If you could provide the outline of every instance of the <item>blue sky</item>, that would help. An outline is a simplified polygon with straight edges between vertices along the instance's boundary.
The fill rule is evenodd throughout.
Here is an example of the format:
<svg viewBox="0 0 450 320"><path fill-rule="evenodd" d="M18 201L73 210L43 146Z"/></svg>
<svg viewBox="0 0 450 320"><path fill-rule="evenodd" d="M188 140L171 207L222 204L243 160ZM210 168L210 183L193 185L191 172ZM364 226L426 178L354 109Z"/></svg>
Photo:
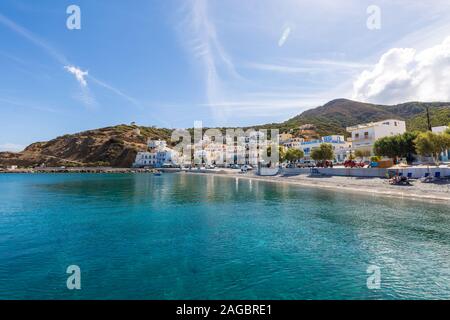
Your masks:
<svg viewBox="0 0 450 320"><path fill-rule="evenodd" d="M450 94L450 41L445 41L450 34L450 2L434 0L420 1L392 0L388 1L274 0L132 0L61 1L47 0L1 0L0 8L0 150L17 150L33 142L48 140L63 134L134 121L141 125L177 128L193 126L194 120L202 120L205 126L238 126L280 121L335 98L348 98L381 103L395 103L410 100L443 100ZM81 30L69 30L66 26L66 8L73 3L81 8ZM368 5L377 5L381 11L380 29L367 29Z"/></svg>

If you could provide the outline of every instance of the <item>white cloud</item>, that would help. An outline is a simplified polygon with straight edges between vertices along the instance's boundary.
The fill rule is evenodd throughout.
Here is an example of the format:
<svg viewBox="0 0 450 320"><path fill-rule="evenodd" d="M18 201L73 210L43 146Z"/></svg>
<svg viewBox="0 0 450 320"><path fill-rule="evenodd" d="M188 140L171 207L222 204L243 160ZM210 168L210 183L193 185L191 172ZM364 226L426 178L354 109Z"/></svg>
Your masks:
<svg viewBox="0 0 450 320"><path fill-rule="evenodd" d="M226 89L225 83L228 78L237 79L241 78L237 71L231 58L223 46L218 36L215 24L210 15L208 7L209 2L205 0L190 0L187 14L180 29L182 33L182 38L196 59L200 61L203 68L205 83L206 98L211 108L213 115L217 120L226 119L229 115L230 110L215 107L216 103L224 100Z"/></svg>
<svg viewBox="0 0 450 320"><path fill-rule="evenodd" d="M253 63L247 63L245 67L261 71L274 72L288 74L299 74L303 73L307 74L347 72L355 72L371 66L372 65L346 61L321 60L291 59L287 59L284 64Z"/></svg>
<svg viewBox="0 0 450 320"><path fill-rule="evenodd" d="M282 110L287 110L291 109L295 110L299 112L306 108L310 108L313 106L317 106L323 103L323 101L314 99L309 100L303 99L277 99L279 100L271 99L264 99L262 100L255 100L227 101L217 102L212 106L219 108L231 108L235 111L251 111L255 112L264 111L272 111L269 113L273 114ZM211 106L213 105L205 104L207 106Z"/></svg>
<svg viewBox="0 0 450 320"><path fill-rule="evenodd" d="M393 48L383 54L378 63L370 70L364 70L354 82L353 99L370 102L379 103L394 104L409 101L450 101L450 36L445 41L440 44L421 51L411 48Z"/></svg>
<svg viewBox="0 0 450 320"><path fill-rule="evenodd" d="M17 34L21 36L42 49L51 57L64 66L64 69L75 76L81 87L81 91L77 93L74 97L89 107L98 106L98 104L94 96L87 86L87 77L98 85L123 98L127 100L137 107L140 107L140 103L135 99L127 95L120 90L110 85L103 81L99 80L88 74L88 71L84 71L77 67L69 63L67 58L43 39L33 33L27 29L16 23L0 13L0 24L4 25Z"/></svg>
<svg viewBox="0 0 450 320"><path fill-rule="evenodd" d="M283 32L278 42L278 46L281 47L284 45L290 34L291 30L290 26L289 28L288 26Z"/></svg>
<svg viewBox="0 0 450 320"><path fill-rule="evenodd" d="M97 108L99 105L95 97L89 88L90 87L85 86L81 86L80 90L73 94L72 96L74 99L79 101L89 108Z"/></svg>
<svg viewBox="0 0 450 320"><path fill-rule="evenodd" d="M68 64L67 60L65 56L56 50L49 44L45 41L25 28L16 23L0 13L0 23L4 25L19 35L23 37L31 42L45 51L57 61L62 64Z"/></svg>
<svg viewBox="0 0 450 320"><path fill-rule="evenodd" d="M73 66L65 66L64 69L66 69L69 73L73 74L82 87L86 87L87 86L87 82L85 78L88 74L88 71L82 71L79 67Z"/></svg>
<svg viewBox="0 0 450 320"><path fill-rule="evenodd" d="M89 108L95 108L99 106L99 105L94 95L91 91L89 87L86 79L89 75L88 71L84 71L80 68L72 65L64 66L64 69L71 74L74 75L77 81L80 85L80 91L74 94L73 98L79 101Z"/></svg>
<svg viewBox="0 0 450 320"><path fill-rule="evenodd" d="M3 143L5 144L0 144L0 152L18 152L24 150L25 146L17 144L11 143Z"/></svg>
<svg viewBox="0 0 450 320"><path fill-rule="evenodd" d="M306 73L310 73L317 70L309 67L305 67L288 65L271 64L261 63L250 63L246 65L246 66L250 68L262 71L264 71L282 73L289 74Z"/></svg>
<svg viewBox="0 0 450 320"><path fill-rule="evenodd" d="M337 60L317 59L319 60L303 59L296 59L295 61L302 64L314 66L323 68L350 69L359 69L366 68L372 66L372 65L366 63L362 63L350 61Z"/></svg>
<svg viewBox="0 0 450 320"><path fill-rule="evenodd" d="M130 102L134 105L139 108L143 108L142 107L138 100L126 94L120 90L103 81L96 78L92 76L89 76L92 81L98 85L108 90Z"/></svg>

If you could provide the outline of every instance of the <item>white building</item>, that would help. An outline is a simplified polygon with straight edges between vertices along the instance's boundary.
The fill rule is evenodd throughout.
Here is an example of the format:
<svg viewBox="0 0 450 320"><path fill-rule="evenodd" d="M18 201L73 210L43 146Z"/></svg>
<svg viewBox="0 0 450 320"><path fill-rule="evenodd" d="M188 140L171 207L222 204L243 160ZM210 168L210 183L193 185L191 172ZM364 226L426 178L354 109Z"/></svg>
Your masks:
<svg viewBox="0 0 450 320"><path fill-rule="evenodd" d="M284 147L289 149L292 148L301 149L301 144L306 140L303 138L291 138L289 139L288 139L283 142L281 142Z"/></svg>
<svg viewBox="0 0 450 320"><path fill-rule="evenodd" d="M329 136L325 136L320 139L313 140L309 141L305 141L301 142L299 147L304 153L304 160L312 160L310 156L312 149L319 148L321 144L328 143L326 144L331 144L334 152L335 157L334 162L343 162L347 156L350 152L351 144L345 140L344 136L340 135L333 135Z"/></svg>
<svg viewBox="0 0 450 320"><path fill-rule="evenodd" d="M432 132L435 133L439 133L437 134L443 133L450 128L447 126L440 126L438 127L432 127Z"/></svg>
<svg viewBox="0 0 450 320"><path fill-rule="evenodd" d="M236 150L237 152L235 158L237 164L244 164L248 165L257 166L262 158L262 152L266 152L266 148L267 144L265 140L265 134L260 131L256 131L248 135L242 137L238 137L237 142L238 142Z"/></svg>
<svg viewBox="0 0 450 320"><path fill-rule="evenodd" d="M151 149L163 149L167 147L167 145L166 141L160 140L149 140L148 143L148 147Z"/></svg>
<svg viewBox="0 0 450 320"><path fill-rule="evenodd" d="M156 140L149 140L148 145L150 151L144 152L138 152L133 167L151 167L158 168L167 165L173 166L178 164L178 152L167 147L166 141Z"/></svg>
<svg viewBox="0 0 450 320"><path fill-rule="evenodd" d="M208 136L204 136L203 139L194 144L194 164L199 165L207 165L226 166L234 164L248 164L256 166L261 159L261 152L266 151L263 132L253 132L248 135L240 136L225 135L225 141L212 141Z"/></svg>
<svg viewBox="0 0 450 320"><path fill-rule="evenodd" d="M445 132L450 128L447 126L440 126L438 127L432 127L432 132L435 133L441 134ZM450 149L449 149L442 153L441 152L440 159L438 160L445 162L449 161L450 157Z"/></svg>
<svg viewBox="0 0 450 320"><path fill-rule="evenodd" d="M359 150L369 152L373 155L373 146L376 140L384 137L397 135L402 134L406 132L406 124L404 121L392 119L382 121L378 122L374 122L347 127L347 131L351 133L352 144L352 148L354 151Z"/></svg>
<svg viewBox="0 0 450 320"><path fill-rule="evenodd" d="M207 142L206 140L202 140L194 145L194 158L195 164L214 165L223 165L225 161L225 156L226 154L225 149L226 145L225 145L220 142Z"/></svg>

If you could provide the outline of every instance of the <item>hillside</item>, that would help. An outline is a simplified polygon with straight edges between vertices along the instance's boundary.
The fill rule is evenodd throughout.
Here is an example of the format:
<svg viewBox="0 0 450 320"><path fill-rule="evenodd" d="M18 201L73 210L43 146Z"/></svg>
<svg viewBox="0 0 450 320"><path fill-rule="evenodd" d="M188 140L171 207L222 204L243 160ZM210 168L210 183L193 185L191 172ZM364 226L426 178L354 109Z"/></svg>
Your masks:
<svg viewBox="0 0 450 320"><path fill-rule="evenodd" d="M341 134L347 135L345 128L356 124L383 120L393 118L406 121L408 130L427 130L422 124L426 122L426 108L429 107L433 125L445 125L450 123L450 103L428 103L412 102L390 106L364 103L343 99L336 99L322 106L308 110L299 115L288 120L280 125L280 129L287 130L294 129L305 124L314 124L318 135Z"/></svg>
<svg viewBox="0 0 450 320"><path fill-rule="evenodd" d="M438 107L430 110L430 122L433 127L437 126L448 125L450 122L450 107ZM427 121L426 114L422 112L422 113L412 117L407 120L407 126L409 130L427 131Z"/></svg>
<svg viewBox="0 0 450 320"><path fill-rule="evenodd" d="M37 166L43 164L47 166L100 166L129 167L133 162L138 151L146 150L146 141L149 139L169 139L171 130L148 127L144 127L124 125L117 126L87 131L70 135L65 135L46 142L41 142L33 143L20 153L14 153L6 152L0 153L0 165Z"/></svg>
<svg viewBox="0 0 450 320"><path fill-rule="evenodd" d="M47 142L38 142L30 145L24 151L17 153L4 152L0 154L0 166L12 165L27 166L37 166L43 164L50 166L100 166L129 167L133 162L138 151L146 150L146 140L151 139L162 139L168 141L172 130L160 128L131 125L119 125L59 137ZM390 118L394 118L407 121L408 130L418 130L423 131L427 129L426 108L429 107L432 126L446 125L450 123L450 103L430 103L412 102L390 106L364 103L343 99L338 99L316 108L308 110L282 123L276 123L254 126L255 129L264 129L276 128L283 132L292 132L299 136L301 132L299 127L309 124L316 128L309 135L313 137L335 134L347 135L345 127L367 122L384 120Z"/></svg>

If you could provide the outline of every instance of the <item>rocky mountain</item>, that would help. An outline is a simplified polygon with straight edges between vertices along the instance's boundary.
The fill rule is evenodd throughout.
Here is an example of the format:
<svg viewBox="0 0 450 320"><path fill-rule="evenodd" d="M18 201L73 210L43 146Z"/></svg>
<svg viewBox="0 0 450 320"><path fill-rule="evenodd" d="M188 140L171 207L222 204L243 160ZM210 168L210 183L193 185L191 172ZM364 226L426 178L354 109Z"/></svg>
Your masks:
<svg viewBox="0 0 450 320"><path fill-rule="evenodd" d="M38 142L30 145L24 151L17 153L6 152L0 153L0 166L12 165L27 166L35 166L43 164L50 166L102 166L127 167L131 166L138 151L146 150L146 139L157 139L170 140L171 129L168 129L130 125L119 125L59 137L47 142ZM409 130L427 130L426 108L429 108L432 126L446 125L450 123L450 103L440 102L431 103L411 102L392 106L364 103L343 99L336 99L322 106L308 110L284 122L254 126L255 129L266 128L277 128L282 132L291 132L301 135L302 129L313 127L315 135L320 136L334 134L347 134L345 127L367 122L384 120L390 118L405 120Z"/></svg>
<svg viewBox="0 0 450 320"><path fill-rule="evenodd" d="M134 160L138 151L146 150L146 143L148 139L163 139L168 140L170 137L171 130L151 127L141 127L133 125L120 125L73 134L61 136L47 142L40 142L34 143L27 147L24 151L17 153L6 152L0 153L0 165L38 166L42 164L49 166L99 166L130 167Z"/></svg>

